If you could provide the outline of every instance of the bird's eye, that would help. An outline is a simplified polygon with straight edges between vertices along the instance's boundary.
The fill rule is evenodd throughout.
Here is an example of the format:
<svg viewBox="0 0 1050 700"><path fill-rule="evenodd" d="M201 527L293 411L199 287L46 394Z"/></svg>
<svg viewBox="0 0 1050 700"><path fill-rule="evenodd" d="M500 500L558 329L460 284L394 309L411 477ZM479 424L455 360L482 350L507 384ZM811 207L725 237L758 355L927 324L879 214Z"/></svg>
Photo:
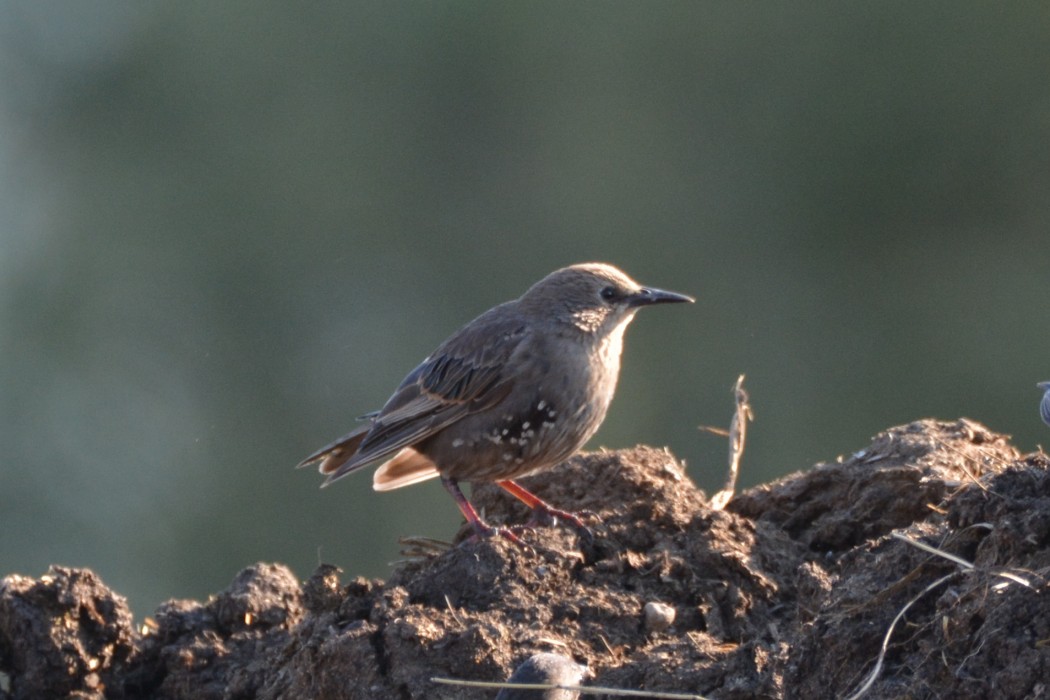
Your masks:
<svg viewBox="0 0 1050 700"><path fill-rule="evenodd" d="M614 287L610 286L601 290L600 295L603 300L608 301L612 301L617 298L617 291Z"/></svg>

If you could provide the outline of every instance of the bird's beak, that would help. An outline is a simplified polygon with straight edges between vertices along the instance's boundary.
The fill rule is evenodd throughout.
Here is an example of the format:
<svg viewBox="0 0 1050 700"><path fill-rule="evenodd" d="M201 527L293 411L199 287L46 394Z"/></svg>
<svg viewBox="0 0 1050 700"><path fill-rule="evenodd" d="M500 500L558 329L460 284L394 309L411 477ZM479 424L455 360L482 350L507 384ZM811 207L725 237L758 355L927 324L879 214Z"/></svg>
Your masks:
<svg viewBox="0 0 1050 700"><path fill-rule="evenodd" d="M628 297L628 306L633 307L637 307L665 303L676 303L687 302L692 303L695 301L692 297L679 293L648 287L643 287L642 289Z"/></svg>

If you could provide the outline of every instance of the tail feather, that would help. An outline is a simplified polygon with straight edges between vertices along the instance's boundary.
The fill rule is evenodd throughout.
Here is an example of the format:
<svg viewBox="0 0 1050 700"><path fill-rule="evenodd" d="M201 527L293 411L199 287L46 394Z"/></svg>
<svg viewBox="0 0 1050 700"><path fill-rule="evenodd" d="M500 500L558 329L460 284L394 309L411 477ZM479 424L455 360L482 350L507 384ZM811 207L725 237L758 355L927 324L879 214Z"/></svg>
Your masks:
<svg viewBox="0 0 1050 700"><path fill-rule="evenodd" d="M363 453L359 450L375 424L373 420L314 452L295 467L300 468L319 462L319 472L327 477L322 484L322 488L393 453L395 455L380 466L375 473L373 482L374 490L387 491L423 481L440 475L436 466L428 457L410 447L398 448L397 443L377 449L369 447Z"/></svg>
<svg viewBox="0 0 1050 700"><path fill-rule="evenodd" d="M314 463L320 461L319 470L321 474L331 474L348 461L356 454L361 443L365 438L371 428L371 423L360 427L314 452L299 463L296 468L302 468Z"/></svg>
<svg viewBox="0 0 1050 700"><path fill-rule="evenodd" d="M388 491L424 481L439 476L438 468L429 458L411 447L406 447L401 450L391 459L380 466L373 475L373 488L377 491Z"/></svg>

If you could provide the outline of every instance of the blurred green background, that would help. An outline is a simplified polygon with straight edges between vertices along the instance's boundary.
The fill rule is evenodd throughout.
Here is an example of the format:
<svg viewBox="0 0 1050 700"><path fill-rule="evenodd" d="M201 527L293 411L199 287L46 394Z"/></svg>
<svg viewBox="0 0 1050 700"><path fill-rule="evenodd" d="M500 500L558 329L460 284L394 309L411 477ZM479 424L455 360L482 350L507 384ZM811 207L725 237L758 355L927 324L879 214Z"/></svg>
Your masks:
<svg viewBox="0 0 1050 700"><path fill-rule="evenodd" d="M202 597L227 585L239 569L258 560L284 561L305 577L321 558L353 574L387 577L399 533L450 538L461 518L436 482L379 496L364 473L321 492L317 473L291 470L302 456L352 427L354 417L380 406L403 376L454 329L560 266L590 260L612 261L643 282L696 295L697 305L646 310L628 332L621 385L607 422L590 446L668 445L709 492L721 485L726 442L696 430L699 424L727 424L735 376L746 372L756 414L741 475L745 487L862 448L877 431L922 417L970 417L1010 434L1027 451L1050 436L1038 418L1036 381L1050 379L1048 298L1050 233L1050 6L1042 3L382 2L370 3L11 3L0 9L0 572L39 576L50 563L92 567L143 616L168 597Z"/></svg>

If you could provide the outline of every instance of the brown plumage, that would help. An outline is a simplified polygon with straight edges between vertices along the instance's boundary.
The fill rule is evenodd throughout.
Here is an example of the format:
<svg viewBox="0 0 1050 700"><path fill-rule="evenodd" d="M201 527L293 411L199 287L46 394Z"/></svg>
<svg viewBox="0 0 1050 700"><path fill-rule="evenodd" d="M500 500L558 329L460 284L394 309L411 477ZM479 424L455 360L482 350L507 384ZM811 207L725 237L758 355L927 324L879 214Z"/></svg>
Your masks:
<svg viewBox="0 0 1050 700"><path fill-rule="evenodd" d="M368 416L364 425L308 456L299 467L319 461L325 486L370 464L385 460L373 476L375 491L390 490L439 476L478 535L496 532L479 518L456 484L460 481L494 481L534 509L582 525L574 515L554 509L512 480L551 467L572 455L595 433L604 418L616 386L624 330L639 308L650 304L694 301L688 296L641 286L612 265L591 262L557 270L531 287L521 298L494 307L456 332L406 377L382 409ZM508 530L497 532L518 541Z"/></svg>

